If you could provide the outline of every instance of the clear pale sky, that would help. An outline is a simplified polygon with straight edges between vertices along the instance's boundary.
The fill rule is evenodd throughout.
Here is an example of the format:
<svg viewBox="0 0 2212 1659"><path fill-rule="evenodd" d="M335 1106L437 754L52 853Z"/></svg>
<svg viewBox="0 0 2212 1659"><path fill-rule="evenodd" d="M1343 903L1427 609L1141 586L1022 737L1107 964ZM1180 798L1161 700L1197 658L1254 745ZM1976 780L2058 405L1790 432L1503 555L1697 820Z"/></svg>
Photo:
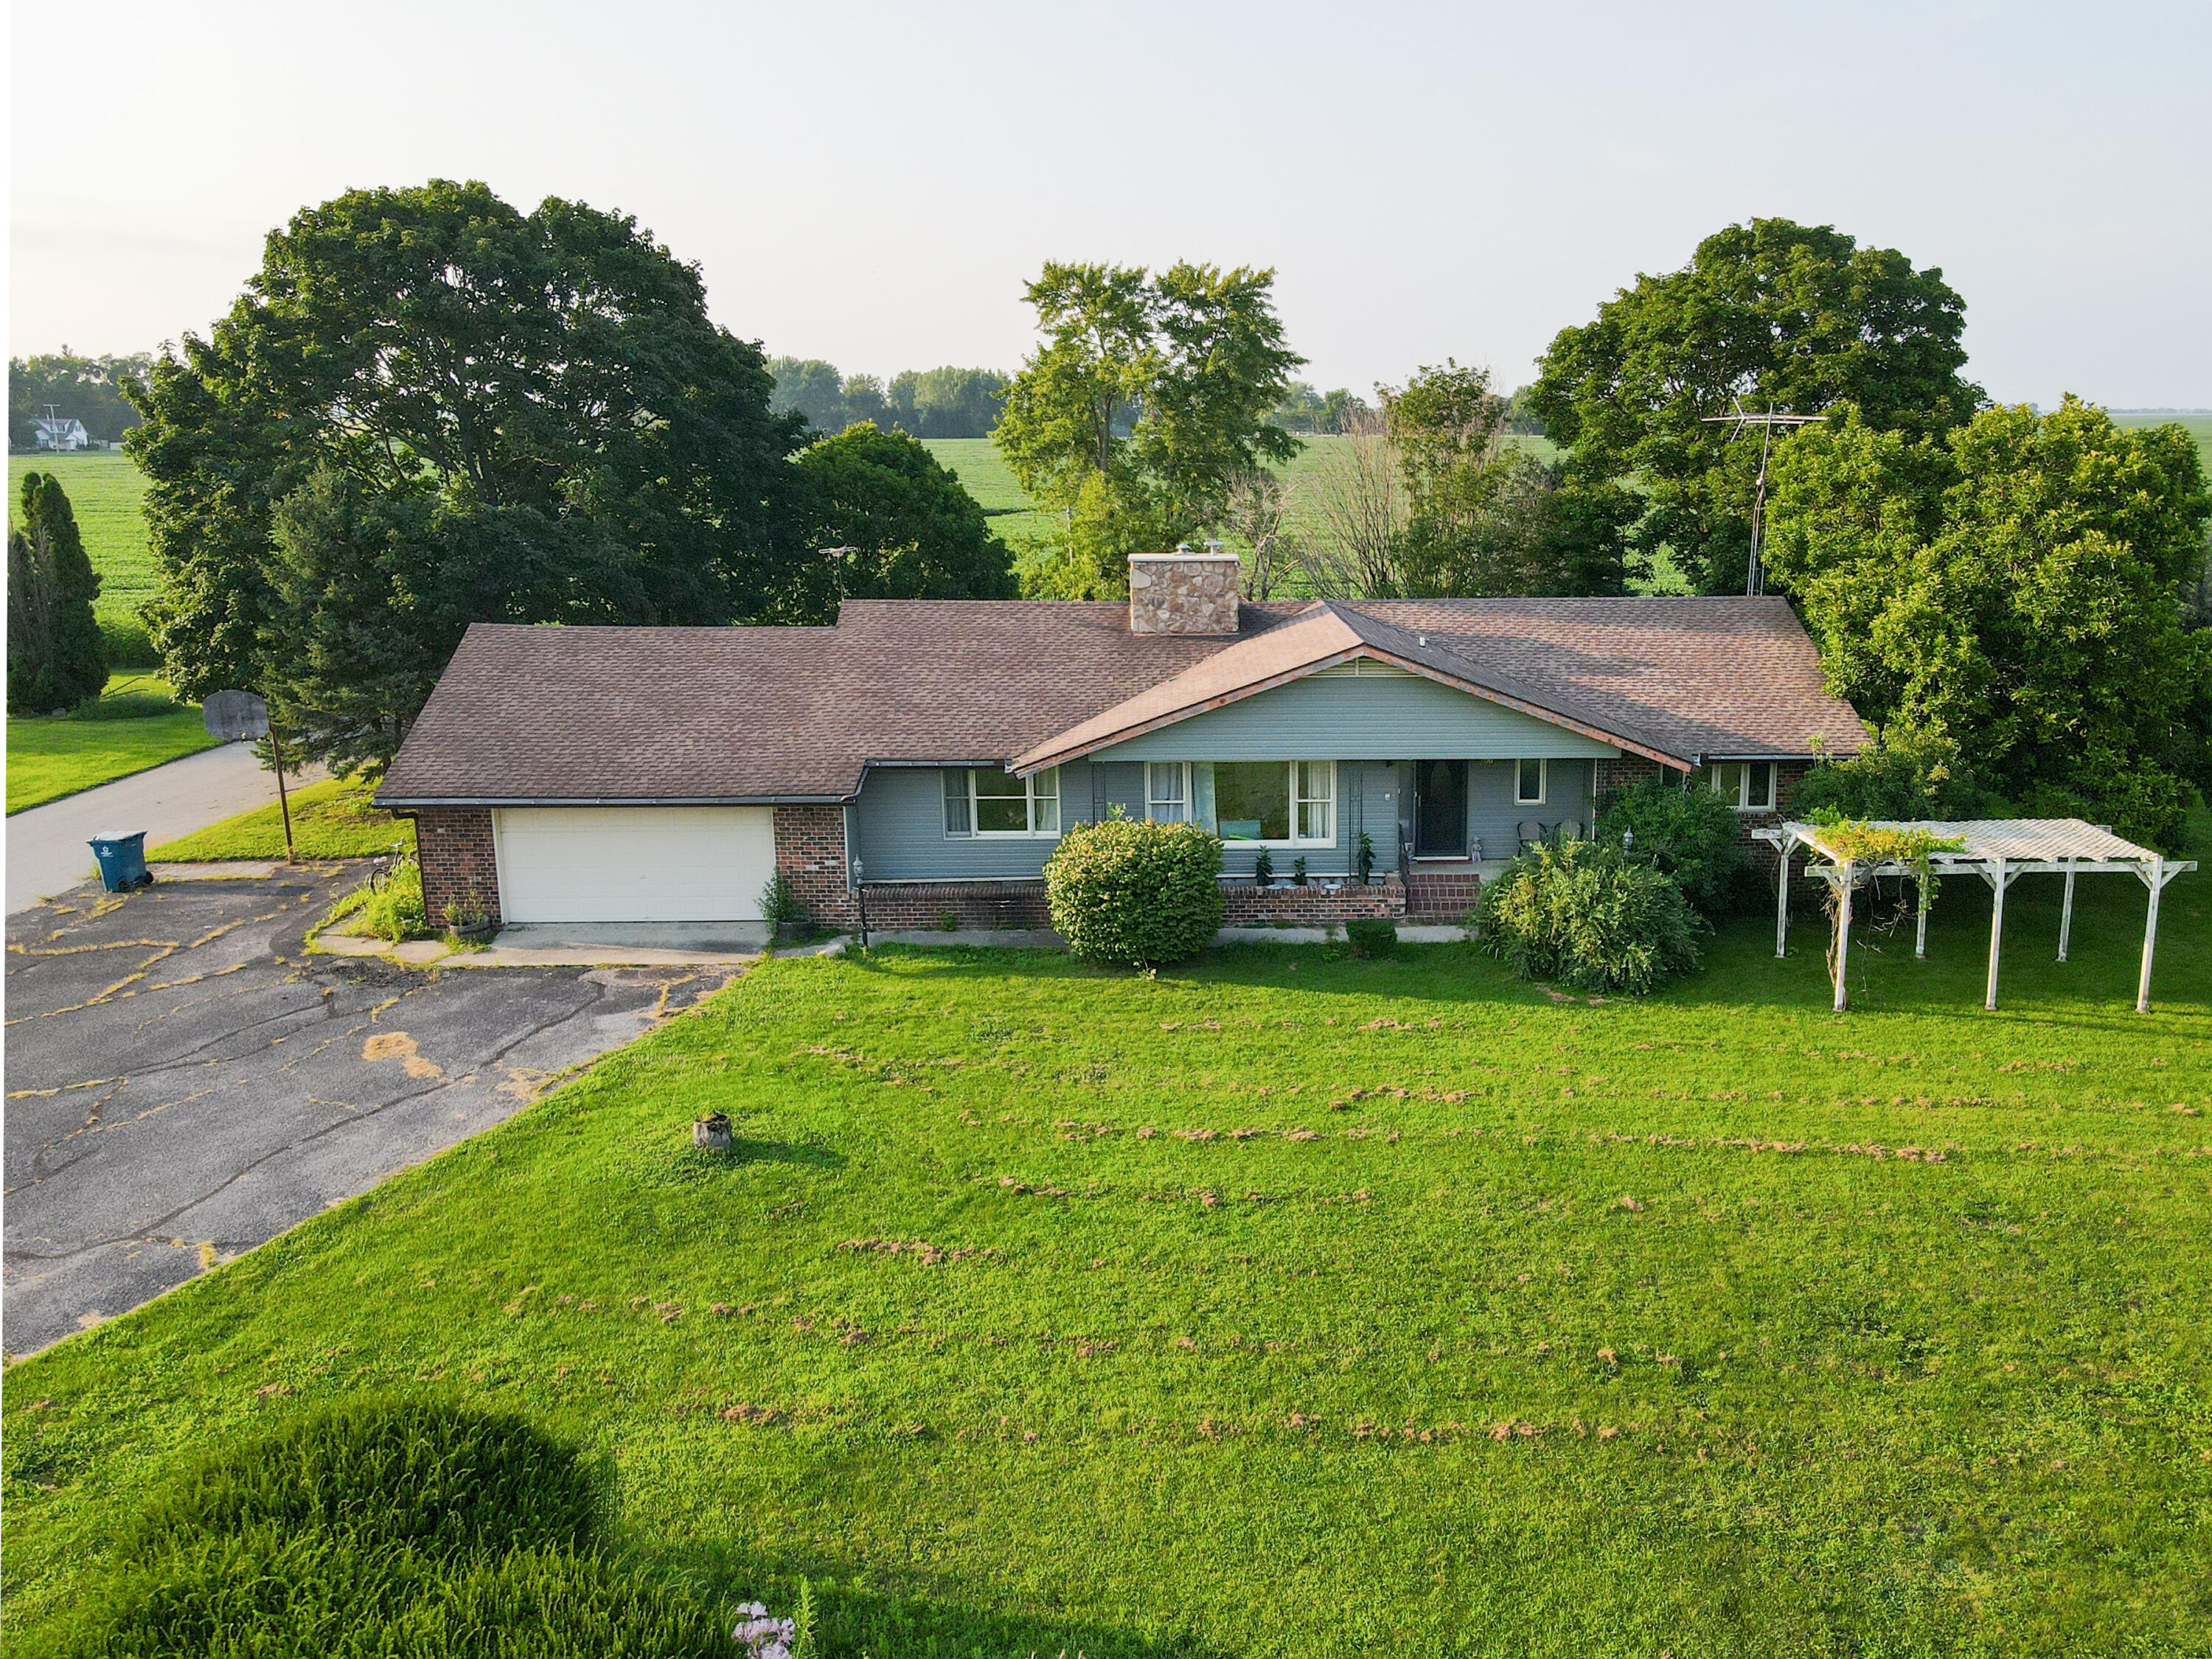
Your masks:
<svg viewBox="0 0 2212 1659"><path fill-rule="evenodd" d="M1641 271L1677 267L1705 234L1755 215L1829 224L1940 269L1968 301L1970 372L2001 399L2052 403L2068 389L2115 405L2212 405L2212 3L2032 4L1932 0L1907 4L979 4L441 3L180 3L14 6L9 350L130 351L207 327L258 264L262 235L299 208L351 187L477 177L519 205L554 193L628 211L704 274L716 319L769 348L880 374L945 362L1013 368L1032 339L1021 288L1046 258L1273 265L1288 332L1320 385L1364 387L1451 355L1520 385L1547 342Z"/></svg>

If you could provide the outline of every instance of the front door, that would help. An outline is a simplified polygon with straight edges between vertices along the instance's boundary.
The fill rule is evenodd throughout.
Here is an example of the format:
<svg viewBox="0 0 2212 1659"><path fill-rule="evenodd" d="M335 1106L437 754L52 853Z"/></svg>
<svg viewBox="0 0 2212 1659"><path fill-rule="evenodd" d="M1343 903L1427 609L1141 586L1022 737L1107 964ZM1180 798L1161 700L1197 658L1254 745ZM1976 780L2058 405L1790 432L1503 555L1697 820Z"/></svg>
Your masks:
<svg viewBox="0 0 2212 1659"><path fill-rule="evenodd" d="M1462 761L1425 761L1415 763L1416 792L1414 855L1418 858L1458 859L1466 857L1468 844L1468 764Z"/></svg>

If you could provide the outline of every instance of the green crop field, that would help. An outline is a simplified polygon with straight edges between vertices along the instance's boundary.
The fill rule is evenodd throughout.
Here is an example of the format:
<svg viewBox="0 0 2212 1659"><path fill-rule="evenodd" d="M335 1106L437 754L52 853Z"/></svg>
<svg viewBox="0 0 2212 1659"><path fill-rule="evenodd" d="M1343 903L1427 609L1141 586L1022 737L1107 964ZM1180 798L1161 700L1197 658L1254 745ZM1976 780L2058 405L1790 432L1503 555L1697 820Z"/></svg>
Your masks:
<svg viewBox="0 0 2212 1659"><path fill-rule="evenodd" d="M1778 963L1762 917L1725 929L1705 974L1649 1001L1570 997L1516 981L1464 945L1360 963L1334 947L1233 947L1155 977L1097 972L1051 953L902 950L769 963L514 1119L151 1304L13 1366L6 1375L4 1630L15 1652L96 1572L140 1494L185 1460L307 1406L359 1394L422 1389L529 1415L598 1458L632 1549L724 1605L756 1595L787 1611L809 1579L828 1656L1243 1659L1243 1656L2163 1656L2212 1654L2212 876L2167 890L2156 1008L2131 1011L2144 893L2124 876L2084 880L2071 964L2055 964L2056 878L2014 889L2002 1011L1979 1008L1989 900L1976 883L1945 884L1925 964L1893 939L1855 951L1856 1010L1831 1015L1816 923ZM314 1039L412 1054L403 1002ZM730 1155L694 1151L692 1118L717 1109L735 1121Z"/></svg>
<svg viewBox="0 0 2212 1659"><path fill-rule="evenodd" d="M31 471L50 473L61 480L79 522L88 553L103 583L95 610L107 641L112 666L154 666L156 660L136 611L155 591L155 575L142 507L148 482L129 458L118 451L58 455L17 454L9 456L9 514L11 524L18 516L16 504L22 476Z"/></svg>

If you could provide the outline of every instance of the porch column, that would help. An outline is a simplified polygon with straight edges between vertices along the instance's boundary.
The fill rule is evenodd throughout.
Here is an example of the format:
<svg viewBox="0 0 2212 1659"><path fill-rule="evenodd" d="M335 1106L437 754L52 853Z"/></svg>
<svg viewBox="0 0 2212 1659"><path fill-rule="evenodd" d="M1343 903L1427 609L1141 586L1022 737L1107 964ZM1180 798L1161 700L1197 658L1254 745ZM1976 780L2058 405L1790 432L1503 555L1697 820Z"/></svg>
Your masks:
<svg viewBox="0 0 2212 1659"><path fill-rule="evenodd" d="M1929 898L1927 881L1916 874L1915 880L1917 907L1917 913L1915 957L1917 961L1924 961L1927 929L1929 907Z"/></svg>

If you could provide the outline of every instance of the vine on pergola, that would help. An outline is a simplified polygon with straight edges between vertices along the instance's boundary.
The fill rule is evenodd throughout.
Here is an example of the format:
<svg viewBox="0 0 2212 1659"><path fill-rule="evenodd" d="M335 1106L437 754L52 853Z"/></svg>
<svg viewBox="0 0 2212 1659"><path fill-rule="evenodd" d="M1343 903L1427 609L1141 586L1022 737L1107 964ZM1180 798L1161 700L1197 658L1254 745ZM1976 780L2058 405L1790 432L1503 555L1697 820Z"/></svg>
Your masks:
<svg viewBox="0 0 2212 1659"><path fill-rule="evenodd" d="M1967 843L1962 836L1942 836L1923 828L1888 826L1846 818L1831 811L1815 812L1814 818L1820 831L1816 848L1829 857L1854 888L1874 878L1875 872L1885 866L1902 866L1911 871L1923 909L1932 903L1939 885L1932 863L1935 854L1963 850ZM1842 901L1844 883L1831 881L1825 903L1832 925L1826 963L1832 988L1837 983L1840 972L1848 915Z"/></svg>

